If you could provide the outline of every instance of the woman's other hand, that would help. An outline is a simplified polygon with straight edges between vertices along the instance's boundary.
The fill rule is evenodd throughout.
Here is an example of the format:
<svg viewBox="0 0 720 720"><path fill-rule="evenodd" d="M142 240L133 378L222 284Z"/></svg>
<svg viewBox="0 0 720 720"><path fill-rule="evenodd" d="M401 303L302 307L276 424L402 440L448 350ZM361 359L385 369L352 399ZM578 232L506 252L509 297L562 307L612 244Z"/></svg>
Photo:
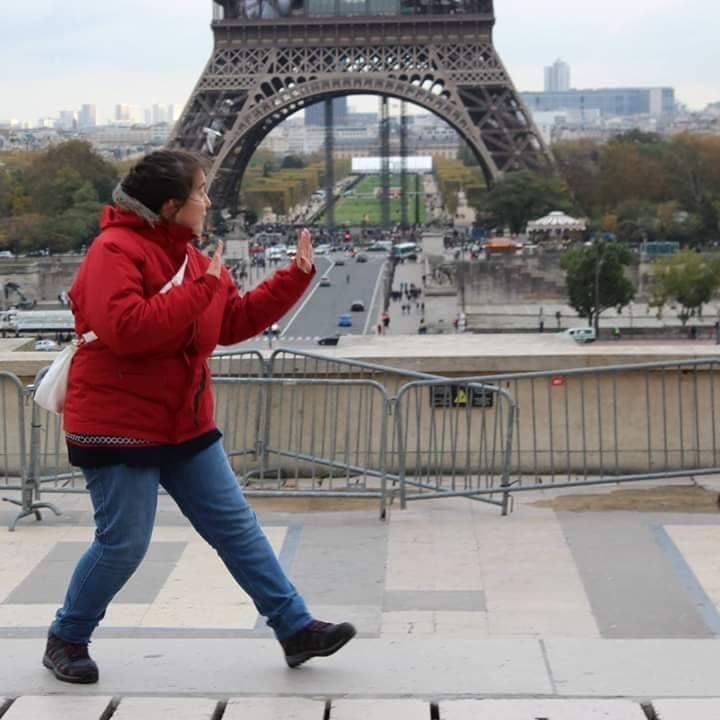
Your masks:
<svg viewBox="0 0 720 720"><path fill-rule="evenodd" d="M314 261L314 255L311 235L309 230L306 228L301 231L297 245L297 251L295 261L299 269L306 273L312 272Z"/></svg>
<svg viewBox="0 0 720 720"><path fill-rule="evenodd" d="M221 271L223 264L222 255L224 247L224 244L222 240L218 240L215 250L212 257L211 262L206 272L211 275L218 278L220 277Z"/></svg>

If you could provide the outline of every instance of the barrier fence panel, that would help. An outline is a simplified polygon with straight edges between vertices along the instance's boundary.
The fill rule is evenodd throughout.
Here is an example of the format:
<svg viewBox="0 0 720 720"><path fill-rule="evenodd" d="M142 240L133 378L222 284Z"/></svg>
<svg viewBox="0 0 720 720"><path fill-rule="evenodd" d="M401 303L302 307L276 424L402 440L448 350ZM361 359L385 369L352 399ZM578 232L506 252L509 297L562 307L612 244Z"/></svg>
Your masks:
<svg viewBox="0 0 720 720"><path fill-rule="evenodd" d="M709 359L613 366L532 373L486 376L481 381L498 385L511 393L518 406L515 422L514 445L510 467L513 492L545 488L549 485L566 487L720 473L720 455L716 432L720 424L720 410L717 406L719 358Z"/></svg>
<svg viewBox="0 0 720 720"><path fill-rule="evenodd" d="M33 498L33 492L27 481L28 474L27 463L27 430L25 416L27 397L26 389L18 377L9 372L0 372L0 490L3 501L20 507L19 515L10 524L9 529L13 530L18 520L31 514L39 515L30 510ZM11 492L18 492L18 497L5 496Z"/></svg>
<svg viewBox="0 0 720 720"><path fill-rule="evenodd" d="M456 378L450 380L416 381L403 386L394 402L394 428L396 455L388 458L389 479L398 478L400 485L401 508L405 508L407 501L442 497L465 496L501 507L504 515L508 510L509 467L513 438L515 405L509 393L497 387Z"/></svg>
<svg viewBox="0 0 720 720"><path fill-rule="evenodd" d="M233 468L238 476L244 476L259 468L262 459L261 426L265 394L265 387L260 383L224 383L227 378L241 378L245 380L261 379L267 376L266 362L259 351L242 351L240 352L220 352L213 355L209 361L214 387L215 409L215 420L223 435L223 445L229 457Z"/></svg>
<svg viewBox="0 0 720 720"><path fill-rule="evenodd" d="M260 431L256 467L236 467L248 495L307 497L378 498L381 516L385 513L386 498L385 467L385 447L387 431L388 400L384 387L375 381L311 379L281 379L215 378L218 393L228 397L253 395L261 410L259 423ZM237 456L236 448L225 446L232 458Z"/></svg>
<svg viewBox="0 0 720 720"><path fill-rule="evenodd" d="M245 377L252 378L265 377L267 373L267 365L261 352L254 350L231 351L227 350L219 350L211 355L208 362L212 377Z"/></svg>
<svg viewBox="0 0 720 720"><path fill-rule="evenodd" d="M373 381L381 383L388 397L396 397L405 383L420 380L437 380L439 376L412 370L354 360L306 351L280 348L272 353L268 361L268 375L275 378L280 377L290 379L315 378L328 380L333 379ZM396 462L399 452L396 432L390 432L387 443L388 462Z"/></svg>
<svg viewBox="0 0 720 720"><path fill-rule="evenodd" d="M720 422L720 411L716 406L718 358L487 376L480 378L449 378L281 348L266 363L258 352L229 353L212 357L216 420L234 469L249 495L376 497L383 517L389 498L398 491L403 508L407 501L437 497L465 496L500 506L505 514L514 493L522 491L720 473L720 451L716 435ZM32 403L29 458L26 462L25 402L33 387L26 391L14 376L0 372L0 400L4 409L0 453L3 464L0 488L20 490L23 517L47 506L36 502L42 493L85 492L84 478L68 463L61 419Z"/></svg>

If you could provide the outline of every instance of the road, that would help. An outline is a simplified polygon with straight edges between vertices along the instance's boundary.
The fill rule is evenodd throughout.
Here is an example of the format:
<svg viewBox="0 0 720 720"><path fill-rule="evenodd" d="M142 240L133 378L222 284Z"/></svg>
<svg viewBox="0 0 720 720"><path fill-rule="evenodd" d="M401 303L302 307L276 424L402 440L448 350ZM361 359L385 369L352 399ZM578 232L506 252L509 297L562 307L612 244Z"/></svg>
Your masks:
<svg viewBox="0 0 720 720"><path fill-rule="evenodd" d="M337 254L316 257L317 274L311 285L302 297L280 322L280 338L273 339L272 346L316 347L319 338L337 333L358 335L374 333L382 302L382 271L387 257L385 253L367 253L368 263L358 263L353 259ZM353 327L338 327L337 320L340 314L350 312L350 304L357 299L365 304L365 312L352 312ZM236 349L268 348L268 339L260 336L233 347ZM326 273L331 280L331 287L320 287L320 279ZM341 257L345 265L335 264Z"/></svg>

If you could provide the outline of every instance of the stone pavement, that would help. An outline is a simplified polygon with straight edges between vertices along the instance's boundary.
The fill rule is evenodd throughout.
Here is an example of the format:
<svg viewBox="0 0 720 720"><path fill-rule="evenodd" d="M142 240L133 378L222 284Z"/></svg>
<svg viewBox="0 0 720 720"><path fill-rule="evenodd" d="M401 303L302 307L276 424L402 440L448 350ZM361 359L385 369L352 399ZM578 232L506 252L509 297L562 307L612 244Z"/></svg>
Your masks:
<svg viewBox="0 0 720 720"><path fill-rule="evenodd" d="M101 681L92 687L60 684L40 664L47 624L62 597L70 570L94 530L87 496L59 495L63 516L23 522L15 534L0 532L0 699L1 720L205 718L411 719L478 720L567 720L618 719L708 720L720 718L720 690L716 668L720 665L720 516L715 512L602 512L589 501L585 513L538 505L539 496L521 498L512 516L502 518L494 507L461 499L418 502L402 512L394 506L386 522L377 521L374 504L361 502L354 510L292 512L265 499L253 502L275 550L316 616L333 621L352 620L360 636L333 658L313 661L297 670L286 669L279 647L247 597L233 582L214 553L198 538L167 497L161 497L156 532L147 559L113 604L90 649L101 667ZM0 523L6 524L14 510L0 506ZM702 482L717 493L720 482L710 478ZM545 491L544 501L558 494Z"/></svg>

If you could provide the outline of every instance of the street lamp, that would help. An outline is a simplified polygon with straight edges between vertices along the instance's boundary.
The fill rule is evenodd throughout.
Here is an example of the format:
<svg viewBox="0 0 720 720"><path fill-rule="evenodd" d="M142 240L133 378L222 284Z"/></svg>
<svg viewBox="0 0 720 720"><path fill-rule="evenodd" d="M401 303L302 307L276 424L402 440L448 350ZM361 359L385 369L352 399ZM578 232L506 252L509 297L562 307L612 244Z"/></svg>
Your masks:
<svg viewBox="0 0 720 720"><path fill-rule="evenodd" d="M595 276L594 287L594 302L595 306L594 321L596 337L599 337L599 317L600 295L600 278L601 266L604 258L605 244L603 240L596 237L594 243L596 251Z"/></svg>

